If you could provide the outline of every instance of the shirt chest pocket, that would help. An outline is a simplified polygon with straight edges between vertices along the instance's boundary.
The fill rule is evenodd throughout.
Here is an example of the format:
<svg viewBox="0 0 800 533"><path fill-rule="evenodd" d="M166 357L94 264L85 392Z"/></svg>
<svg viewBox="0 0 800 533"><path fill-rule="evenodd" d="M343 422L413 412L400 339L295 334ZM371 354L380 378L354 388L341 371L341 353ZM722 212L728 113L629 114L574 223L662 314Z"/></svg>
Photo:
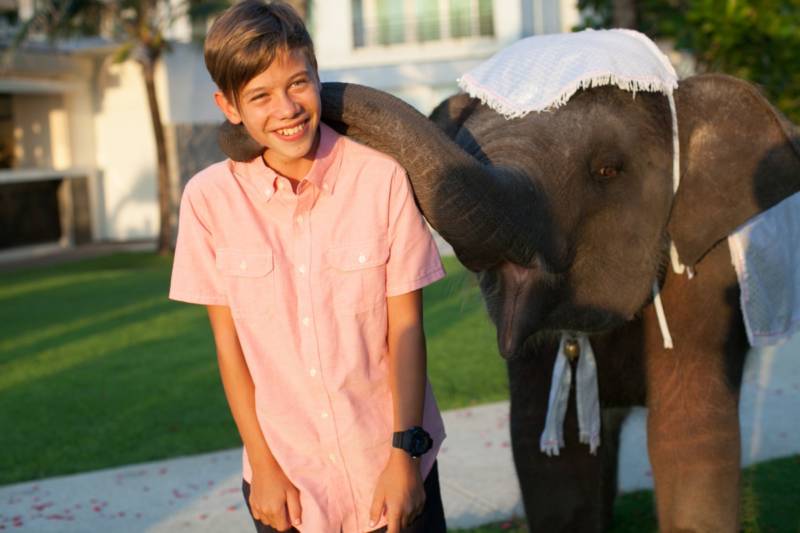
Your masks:
<svg viewBox="0 0 800 533"><path fill-rule="evenodd" d="M385 237L360 243L341 245L330 248L326 253L329 270L333 301L336 311L357 313L371 309L380 304L384 304L386 296L386 265L389 255L388 243Z"/></svg>
<svg viewBox="0 0 800 533"><path fill-rule="evenodd" d="M273 255L271 251L265 250L252 251L226 248L216 250L216 265L223 277L227 293L228 301L233 316L240 318L255 318L268 316L274 308L275 290L275 281Z"/></svg>

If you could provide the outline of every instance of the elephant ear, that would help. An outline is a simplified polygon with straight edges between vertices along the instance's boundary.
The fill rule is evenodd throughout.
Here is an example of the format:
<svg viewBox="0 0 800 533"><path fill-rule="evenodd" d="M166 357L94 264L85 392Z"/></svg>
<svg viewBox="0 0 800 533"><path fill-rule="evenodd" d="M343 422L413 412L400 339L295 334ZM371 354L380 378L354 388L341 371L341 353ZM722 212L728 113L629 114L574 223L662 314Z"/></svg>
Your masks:
<svg viewBox="0 0 800 533"><path fill-rule="evenodd" d="M444 100L430 113L429 118L452 139L455 139L458 132L467 118L481 102L465 93L459 93Z"/></svg>
<svg viewBox="0 0 800 533"><path fill-rule="evenodd" d="M729 76L711 74L692 77L684 81L675 93L681 149L681 182L673 206L667 229L677 248L681 261L688 266L694 265L716 244L749 219L800 190L800 135L796 127L778 112L751 84Z"/></svg>

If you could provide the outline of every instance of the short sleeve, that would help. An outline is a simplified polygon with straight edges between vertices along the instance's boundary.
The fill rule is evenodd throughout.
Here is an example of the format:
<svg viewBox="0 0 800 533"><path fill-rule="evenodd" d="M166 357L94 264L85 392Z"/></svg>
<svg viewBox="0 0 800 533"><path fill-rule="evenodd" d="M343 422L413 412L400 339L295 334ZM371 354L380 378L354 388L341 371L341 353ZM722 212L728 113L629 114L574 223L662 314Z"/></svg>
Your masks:
<svg viewBox="0 0 800 533"><path fill-rule="evenodd" d="M389 204L389 223L388 230L390 253L386 269L387 296L396 296L417 290L444 277L445 272L436 245L426 222L416 205L405 171L398 167L392 177Z"/></svg>
<svg viewBox="0 0 800 533"><path fill-rule="evenodd" d="M169 299L204 305L228 305L221 277L217 268L213 234L207 223L207 215L204 211L205 203L190 181L185 188L180 205L178 235L172 271Z"/></svg>

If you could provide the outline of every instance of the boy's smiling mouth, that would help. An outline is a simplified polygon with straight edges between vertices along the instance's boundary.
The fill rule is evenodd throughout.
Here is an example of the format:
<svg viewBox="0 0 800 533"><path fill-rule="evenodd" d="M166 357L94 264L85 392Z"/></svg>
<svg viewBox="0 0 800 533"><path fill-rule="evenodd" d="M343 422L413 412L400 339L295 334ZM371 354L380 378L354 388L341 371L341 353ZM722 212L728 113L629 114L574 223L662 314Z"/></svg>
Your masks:
<svg viewBox="0 0 800 533"><path fill-rule="evenodd" d="M274 130L279 136L286 140L292 140L299 137L304 133L307 128L308 124L308 119L292 127Z"/></svg>

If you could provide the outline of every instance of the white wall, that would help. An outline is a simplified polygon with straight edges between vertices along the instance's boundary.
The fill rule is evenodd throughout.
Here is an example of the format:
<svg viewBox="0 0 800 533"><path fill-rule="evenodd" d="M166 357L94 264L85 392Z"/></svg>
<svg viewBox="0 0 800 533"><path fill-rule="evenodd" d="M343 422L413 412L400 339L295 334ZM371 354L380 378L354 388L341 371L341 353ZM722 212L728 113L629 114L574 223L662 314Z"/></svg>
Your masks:
<svg viewBox="0 0 800 533"><path fill-rule="evenodd" d="M14 122L14 167L19 168L28 168L45 169L53 167L53 148L50 119L51 113L63 107L63 99L61 95L43 94L14 94L12 98L12 114Z"/></svg>
<svg viewBox="0 0 800 533"><path fill-rule="evenodd" d="M172 52L164 57L165 73L164 83L165 97L160 101L164 103L162 110L164 121L171 124L188 123L204 123L221 121L224 117L214 103L213 96L216 87L206 69L201 46L192 44L178 43L173 46Z"/></svg>
<svg viewBox="0 0 800 533"><path fill-rule="evenodd" d="M97 192L102 214L99 238L104 239L119 240L145 238L154 238L158 229L158 217L156 185L157 169L154 137L142 75L139 66L131 61L121 64L106 64L99 72L96 89L98 98L95 119L95 137L96 161L101 180Z"/></svg>

